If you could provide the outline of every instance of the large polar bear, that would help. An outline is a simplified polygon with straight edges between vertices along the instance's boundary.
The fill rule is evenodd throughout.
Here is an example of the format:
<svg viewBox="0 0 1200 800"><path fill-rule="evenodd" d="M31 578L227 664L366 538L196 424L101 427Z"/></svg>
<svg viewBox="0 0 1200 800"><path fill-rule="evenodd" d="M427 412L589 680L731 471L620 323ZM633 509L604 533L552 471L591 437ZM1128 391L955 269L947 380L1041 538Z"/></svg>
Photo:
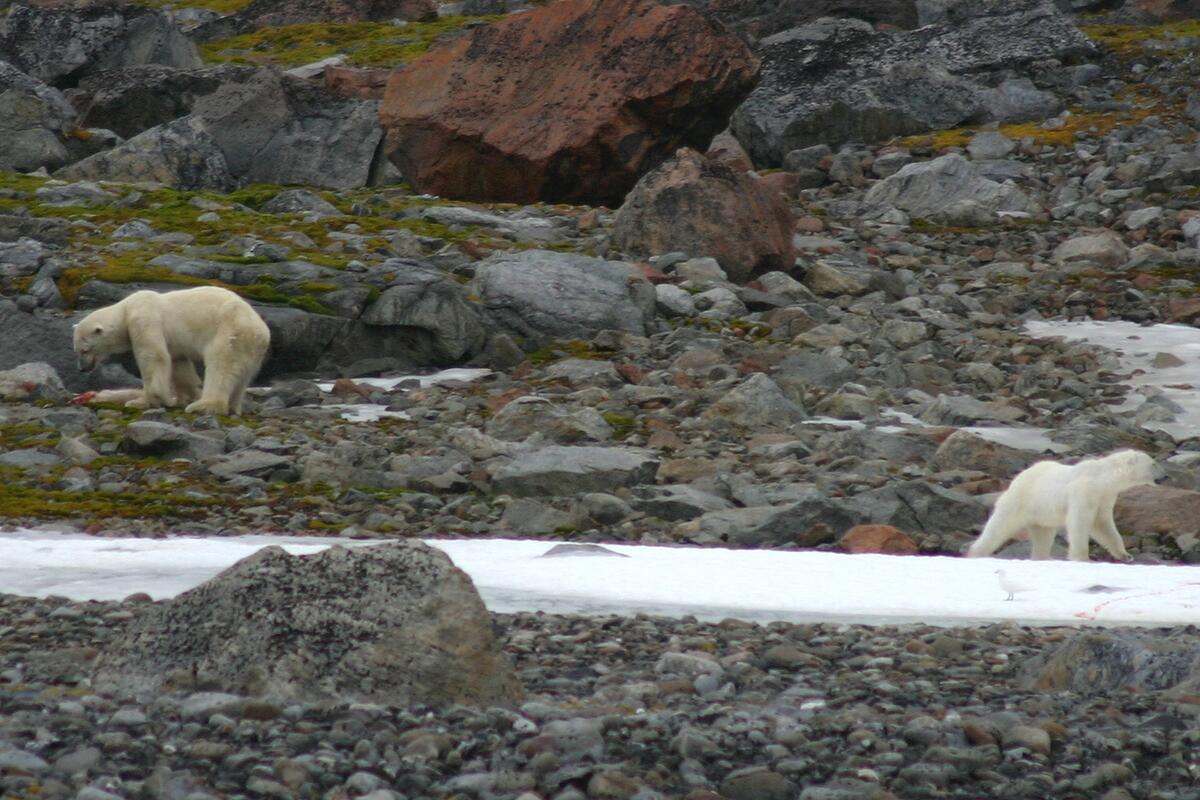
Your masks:
<svg viewBox="0 0 1200 800"><path fill-rule="evenodd" d="M92 370L107 356L132 351L143 380L144 391L125 405L142 408L185 405L188 412L228 414L240 414L244 391L261 366L269 348L270 334L265 322L247 302L233 292L219 287L206 286L162 293L147 290L137 291L115 304L94 311L74 326L74 346L81 370ZM205 375L202 384L195 367L195 361L203 362Z"/></svg>
<svg viewBox="0 0 1200 800"><path fill-rule="evenodd" d="M1130 560L1114 522L1113 511L1118 494L1131 487L1158 482L1166 477L1166 471L1148 455L1137 450L1120 450L1103 457L1088 459L1071 466L1047 460L1035 463L1017 475L997 502L981 535L968 550L968 557L986 557L1022 533L1027 533L1032 541L1032 558L1048 559L1056 532L1066 527L1069 559L1082 562L1089 559L1089 540L1093 539L1103 546L1117 559Z"/></svg>

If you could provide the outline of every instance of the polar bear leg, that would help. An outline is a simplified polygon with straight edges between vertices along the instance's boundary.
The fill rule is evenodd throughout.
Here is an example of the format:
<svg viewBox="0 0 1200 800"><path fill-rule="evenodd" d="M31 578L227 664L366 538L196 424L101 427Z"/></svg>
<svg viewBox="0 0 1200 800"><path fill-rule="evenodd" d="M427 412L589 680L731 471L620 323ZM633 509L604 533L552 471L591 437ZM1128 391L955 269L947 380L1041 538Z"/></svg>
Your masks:
<svg viewBox="0 0 1200 800"><path fill-rule="evenodd" d="M998 502L979 537L971 546L968 551L967 556L972 558L989 556L1011 539L1021 530L1023 520L1014 519L1009 505Z"/></svg>
<svg viewBox="0 0 1200 800"><path fill-rule="evenodd" d="M1129 562L1132 558L1124 547L1123 540L1115 525L1112 503L1104 505L1097 511L1093 527L1093 534L1096 539L1115 559Z"/></svg>
<svg viewBox="0 0 1200 800"><path fill-rule="evenodd" d="M1067 501L1068 509L1066 524L1068 547L1068 559L1074 561L1089 561L1089 543L1093 533L1094 511L1086 504L1086 499L1081 497L1076 493L1070 493Z"/></svg>
<svg viewBox="0 0 1200 800"><path fill-rule="evenodd" d="M173 361L172 372L172 383L175 391L177 404L184 405L189 404L201 396L202 382L192 361L186 358L178 358Z"/></svg>
<svg viewBox="0 0 1200 800"><path fill-rule="evenodd" d="M226 414L231 412L234 390L249 381L249 376L245 375L247 368L237 347L237 336L218 333L204 350L205 375L200 399L186 406L187 412Z"/></svg>
<svg viewBox="0 0 1200 800"><path fill-rule="evenodd" d="M1050 558L1052 548L1057 529L1056 527L1040 526L1029 526L1031 545L1031 558L1035 560L1045 560Z"/></svg>
<svg viewBox="0 0 1200 800"><path fill-rule="evenodd" d="M156 326L137 325L130 328L131 348L143 380L144 392L141 400L132 400L126 405L143 408L168 407L176 405L176 397L172 383L173 361L167 347L161 328Z"/></svg>

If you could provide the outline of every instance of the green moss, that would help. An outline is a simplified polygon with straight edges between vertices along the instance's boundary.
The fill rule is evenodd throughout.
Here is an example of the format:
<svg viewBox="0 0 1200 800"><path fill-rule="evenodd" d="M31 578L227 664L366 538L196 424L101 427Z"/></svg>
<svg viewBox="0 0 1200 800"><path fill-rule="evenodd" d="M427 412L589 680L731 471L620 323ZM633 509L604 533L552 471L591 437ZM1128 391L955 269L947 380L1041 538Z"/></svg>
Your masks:
<svg viewBox="0 0 1200 800"><path fill-rule="evenodd" d="M1164 43L1162 50L1181 49L1190 45L1185 41L1180 41L1174 49L1171 45L1177 40L1184 40L1195 37L1200 37L1200 20L1191 19L1150 27L1129 25L1082 25L1081 30L1093 41L1111 50L1120 56L1128 58L1137 56L1146 50L1147 43L1153 40Z"/></svg>
<svg viewBox="0 0 1200 800"><path fill-rule="evenodd" d="M30 517L44 519L84 519L176 517L188 519L203 517L212 498L199 498L178 492L140 484L135 491L111 493L94 491L71 492L26 486L21 483L21 470L0 469L0 518Z"/></svg>
<svg viewBox="0 0 1200 800"><path fill-rule="evenodd" d="M314 62L337 55L344 55L348 64L357 66L382 67L404 64L422 54L441 37L461 29L472 20L491 21L499 17L472 17L451 16L428 22L411 22L404 25L370 22L346 23L309 23L265 28L245 34L204 44L200 48L202 56L207 62L264 63L292 66Z"/></svg>
<svg viewBox="0 0 1200 800"><path fill-rule="evenodd" d="M261 276L257 282L249 285L238 285L176 273L168 268L147 263L154 254L149 251L136 250L109 257L103 265L96 267L74 267L64 270L57 282L61 294L70 306L74 306L80 287L92 280L101 280L115 284L137 283L155 283L186 286L213 285L228 289L249 300L290 306L314 313L333 316L334 312L311 296L289 294L273 286L271 276Z"/></svg>
<svg viewBox="0 0 1200 800"><path fill-rule="evenodd" d="M35 422L24 422L0 425L0 451L5 451L35 447L52 447L58 444L61 437L57 430L41 423Z"/></svg>
<svg viewBox="0 0 1200 800"><path fill-rule="evenodd" d="M601 417L613 428L614 439L623 440L636 430L638 426L636 418L614 412L604 412Z"/></svg>
<svg viewBox="0 0 1200 800"><path fill-rule="evenodd" d="M0 189L6 189L22 193L32 193L45 184L48 179L43 177L27 175L15 172L0 170Z"/></svg>

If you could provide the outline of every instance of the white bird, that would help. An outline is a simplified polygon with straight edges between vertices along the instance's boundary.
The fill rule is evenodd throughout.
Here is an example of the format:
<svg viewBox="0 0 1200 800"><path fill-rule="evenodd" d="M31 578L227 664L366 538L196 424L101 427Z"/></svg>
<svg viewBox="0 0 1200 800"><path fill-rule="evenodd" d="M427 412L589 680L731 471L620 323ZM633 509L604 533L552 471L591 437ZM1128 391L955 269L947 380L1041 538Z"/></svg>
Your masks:
<svg viewBox="0 0 1200 800"><path fill-rule="evenodd" d="M1006 601L1013 601L1015 592L1026 591L1030 588L1008 577L1003 569L996 569L995 573L997 577L1000 588L1007 593Z"/></svg>

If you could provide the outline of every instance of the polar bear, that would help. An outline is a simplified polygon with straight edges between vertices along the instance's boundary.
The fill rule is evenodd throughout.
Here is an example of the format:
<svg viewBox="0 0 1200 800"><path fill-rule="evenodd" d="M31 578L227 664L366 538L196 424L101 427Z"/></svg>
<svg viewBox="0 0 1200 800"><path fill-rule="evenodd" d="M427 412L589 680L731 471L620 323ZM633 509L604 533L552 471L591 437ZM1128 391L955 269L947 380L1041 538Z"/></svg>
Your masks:
<svg viewBox="0 0 1200 800"><path fill-rule="evenodd" d="M1032 559L1045 559L1049 557L1053 540L1058 530L1066 527L1069 559L1082 562L1089 559L1089 540L1094 539L1119 560L1130 560L1114 522L1113 511L1118 494L1131 487L1159 482L1166 477L1166 471L1148 455L1137 450L1120 450L1103 457L1088 459L1071 466L1048 460L1035 463L1017 475L997 502L980 536L967 551L968 558L989 556L1010 540L1026 532L1032 541Z"/></svg>
<svg viewBox="0 0 1200 800"><path fill-rule="evenodd" d="M206 286L162 293L146 290L138 291L112 305L94 311L74 326L74 347L81 371L93 370L106 356L132 351L143 380L143 394L128 401L125 405L139 408L186 405L187 412L227 414L240 414L244 391L261 366L269 348L270 334L266 324L248 303L233 292L219 287ZM194 367L197 360L205 365L203 383Z"/></svg>

